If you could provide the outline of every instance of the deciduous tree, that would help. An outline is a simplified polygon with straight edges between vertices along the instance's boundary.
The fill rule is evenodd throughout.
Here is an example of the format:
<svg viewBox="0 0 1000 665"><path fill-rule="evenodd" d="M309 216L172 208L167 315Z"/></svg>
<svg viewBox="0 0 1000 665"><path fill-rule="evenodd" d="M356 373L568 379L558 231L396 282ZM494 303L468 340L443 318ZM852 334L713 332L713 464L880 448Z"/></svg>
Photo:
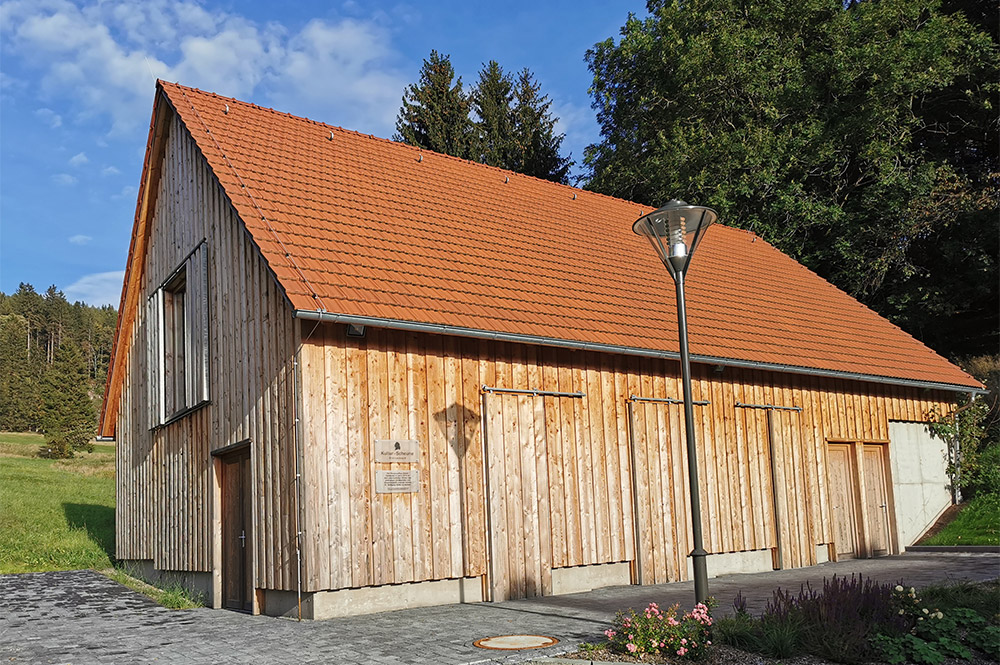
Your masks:
<svg viewBox="0 0 1000 665"><path fill-rule="evenodd" d="M845 3L835 0L739 2L735 0L650 1L648 19L628 18L619 39L600 42L586 55L594 76L592 94L603 138L586 150L590 188L654 206L675 197L717 208L727 224L748 228L945 353L957 355L996 350L997 239L995 186L997 133L995 108L998 57L995 38L969 21L961 10L978 2L942 4L915 0ZM948 326L949 318L969 312L977 328L971 337ZM917 325L929 311L944 329Z"/></svg>

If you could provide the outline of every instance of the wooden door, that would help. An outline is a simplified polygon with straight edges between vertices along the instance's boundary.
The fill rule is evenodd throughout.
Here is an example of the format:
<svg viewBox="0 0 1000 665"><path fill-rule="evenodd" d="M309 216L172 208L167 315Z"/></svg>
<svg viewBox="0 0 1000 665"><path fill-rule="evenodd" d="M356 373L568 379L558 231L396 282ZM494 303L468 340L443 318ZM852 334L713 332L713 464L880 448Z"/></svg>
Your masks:
<svg viewBox="0 0 1000 665"><path fill-rule="evenodd" d="M634 460L633 492L635 497L635 533L637 581L642 584L659 584L677 581L686 578L686 560L691 550L689 496L682 406L663 402L637 401L630 404L631 426L631 442Z"/></svg>
<svg viewBox="0 0 1000 665"><path fill-rule="evenodd" d="M489 410L487 468L490 487L489 497L490 563L492 596L494 601L537 596L550 594L552 561L550 509L549 502L546 434L543 397L509 394L493 394L488 397Z"/></svg>
<svg viewBox="0 0 1000 665"><path fill-rule="evenodd" d="M828 465L830 496L832 504L833 532L837 558L854 558L859 552L858 521L856 494L857 485L854 469L852 444L830 444L828 448Z"/></svg>
<svg viewBox="0 0 1000 665"><path fill-rule="evenodd" d="M867 521L867 551L870 556L884 556L890 554L889 531L889 509L886 482L884 445L865 444L863 448L864 490L864 503Z"/></svg>
<svg viewBox="0 0 1000 665"><path fill-rule="evenodd" d="M224 607L241 611L252 612L253 583L252 576L252 555L253 549L251 499L252 494L250 451L248 447L224 456L222 463L222 555L222 566Z"/></svg>

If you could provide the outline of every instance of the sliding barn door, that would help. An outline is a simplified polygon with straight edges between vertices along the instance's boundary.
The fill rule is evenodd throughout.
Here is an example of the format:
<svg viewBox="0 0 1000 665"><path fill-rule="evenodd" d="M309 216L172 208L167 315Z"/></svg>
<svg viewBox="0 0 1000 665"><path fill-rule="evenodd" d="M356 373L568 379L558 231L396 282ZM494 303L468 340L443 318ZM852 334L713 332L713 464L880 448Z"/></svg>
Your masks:
<svg viewBox="0 0 1000 665"><path fill-rule="evenodd" d="M689 495L682 406L663 402L635 401L630 404L636 508L637 581L643 584L659 584L686 579L686 560L691 549Z"/></svg>
<svg viewBox="0 0 1000 665"><path fill-rule="evenodd" d="M551 594L552 555L548 468L548 450L545 423L545 397L514 394L491 394L487 399L489 418L487 429L487 470L489 482L489 500L488 505L491 582L494 601Z"/></svg>

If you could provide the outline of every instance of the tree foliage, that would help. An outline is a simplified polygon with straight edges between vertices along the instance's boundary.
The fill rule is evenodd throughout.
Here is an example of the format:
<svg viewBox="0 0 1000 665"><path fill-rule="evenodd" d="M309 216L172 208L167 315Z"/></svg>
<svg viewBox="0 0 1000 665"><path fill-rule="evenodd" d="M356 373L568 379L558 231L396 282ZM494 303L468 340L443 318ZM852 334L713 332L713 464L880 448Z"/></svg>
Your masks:
<svg viewBox="0 0 1000 665"><path fill-rule="evenodd" d="M725 223L750 229L945 354L966 355L995 350L997 328L998 236L996 220L998 181L996 99L998 53L995 38L966 19L980 3L891 0L845 4L835 0L741 2L736 0L650 1L647 20L630 16L617 43L609 38L586 54L594 79L591 91L602 130L602 142L588 147L585 158L591 189L653 205L678 197L717 208Z"/></svg>
<svg viewBox="0 0 1000 665"><path fill-rule="evenodd" d="M513 114L513 137L514 147L512 159L506 168L536 177L566 184L572 161L568 158L561 157L560 150L564 135L555 133L556 118L552 117L550 110L551 102L547 95L541 95L540 86L528 69L522 69L515 84Z"/></svg>
<svg viewBox="0 0 1000 665"><path fill-rule="evenodd" d="M515 147L513 142L514 118L511 108L513 97L513 84L510 76L506 74L497 62L492 60L481 69L477 84L471 94L471 110L475 117L476 141L476 161L502 168L507 168L515 153Z"/></svg>
<svg viewBox="0 0 1000 665"><path fill-rule="evenodd" d="M495 60L485 63L476 85L467 95L463 90L460 77L455 84L455 76L449 58L432 51L421 70L419 83L407 87L398 116L395 140L544 179L565 183L572 163L568 157L561 157L560 150L564 135L555 133L555 125L559 120L551 115L551 101L528 69L521 70L515 81Z"/></svg>
<svg viewBox="0 0 1000 665"><path fill-rule="evenodd" d="M428 59L423 62L418 83L406 87L397 120L395 140L438 152L468 159L473 153L473 126L469 117L470 103L468 95L464 92L460 76L457 80L448 55L442 56L432 49Z"/></svg>
<svg viewBox="0 0 1000 665"><path fill-rule="evenodd" d="M90 396L86 363L77 345L70 339L59 346L50 365L46 369L42 377L41 392L43 408L41 422L46 442L41 451L43 456L59 458L72 457L75 451L90 448L96 425L96 412Z"/></svg>
<svg viewBox="0 0 1000 665"><path fill-rule="evenodd" d="M22 283L15 293L8 295L0 293L0 430L19 431L45 431L47 436L58 437L54 450L70 453L84 430L88 441L93 434L96 406L103 393L117 318L113 307L94 307L78 302L72 305L54 285L41 295L29 284Z"/></svg>

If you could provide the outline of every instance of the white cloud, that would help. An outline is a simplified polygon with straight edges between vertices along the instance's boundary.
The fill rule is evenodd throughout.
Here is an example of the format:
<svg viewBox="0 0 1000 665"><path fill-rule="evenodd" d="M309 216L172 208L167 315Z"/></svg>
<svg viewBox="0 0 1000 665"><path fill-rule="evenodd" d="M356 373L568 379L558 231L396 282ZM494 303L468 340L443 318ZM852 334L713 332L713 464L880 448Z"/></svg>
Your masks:
<svg viewBox="0 0 1000 665"><path fill-rule="evenodd" d="M383 25L385 18L351 18L309 21L300 31L290 31L275 23L262 24L218 9L207 9L194 1L151 0L140 3L123 0L91 0L80 6L66 0L10 0L0 6L0 32L8 57L18 57L41 72L40 98L73 104L73 113L83 118L107 117L111 134L141 130L148 119L155 76L231 96L236 96L365 131L386 134L391 133L402 90L408 81L393 64L402 58L392 46L392 36Z"/></svg>
<svg viewBox="0 0 1000 665"><path fill-rule="evenodd" d="M391 37L385 29L371 22L347 19L334 23L316 19L310 22L297 34L290 38L279 69L271 74L272 94L281 106L303 107L309 115L338 125L388 136L392 131L402 92L408 81L400 72L387 65L396 56L390 45Z"/></svg>
<svg viewBox="0 0 1000 665"><path fill-rule="evenodd" d="M136 194L137 190L134 186L128 185L123 187L119 193L111 196L111 200L121 200L130 198Z"/></svg>
<svg viewBox="0 0 1000 665"><path fill-rule="evenodd" d="M71 285L63 289L64 294L70 302L82 301L94 306L111 305L116 307L119 305L124 275L124 271L112 271L83 276Z"/></svg>
<svg viewBox="0 0 1000 665"><path fill-rule="evenodd" d="M49 108L40 108L35 111L35 115L44 123L53 129L62 126L62 117Z"/></svg>
<svg viewBox="0 0 1000 665"><path fill-rule="evenodd" d="M52 181L56 184L62 186L71 186L77 184L77 178L69 174L64 173L60 173L52 176Z"/></svg>
<svg viewBox="0 0 1000 665"><path fill-rule="evenodd" d="M111 176L120 174L120 170L113 166L105 166L101 171L101 176Z"/></svg>
<svg viewBox="0 0 1000 665"><path fill-rule="evenodd" d="M68 163L72 166L77 167L81 166L89 162L89 160L83 151L75 155L71 158Z"/></svg>
<svg viewBox="0 0 1000 665"><path fill-rule="evenodd" d="M90 236L80 234L69 237L68 241L73 244L82 246L90 243L94 239Z"/></svg>

